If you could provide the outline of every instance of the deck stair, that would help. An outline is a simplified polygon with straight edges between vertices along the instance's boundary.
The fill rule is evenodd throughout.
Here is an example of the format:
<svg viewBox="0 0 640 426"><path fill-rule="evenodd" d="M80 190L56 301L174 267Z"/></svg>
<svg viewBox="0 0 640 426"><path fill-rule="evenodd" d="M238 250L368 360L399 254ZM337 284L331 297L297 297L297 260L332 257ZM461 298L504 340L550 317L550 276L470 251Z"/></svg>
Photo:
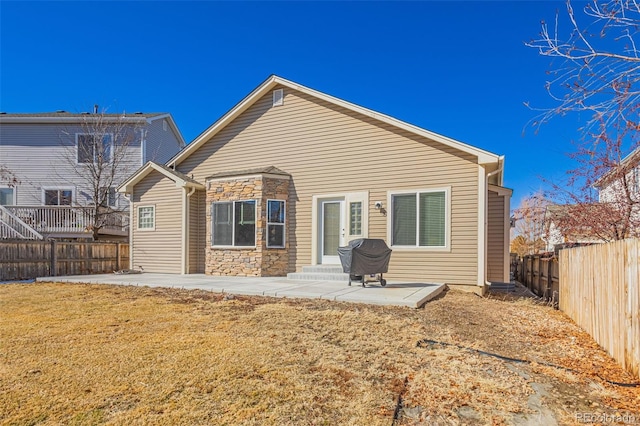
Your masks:
<svg viewBox="0 0 640 426"><path fill-rule="evenodd" d="M291 273L287 274L287 278L293 280L323 281L340 281L349 282L349 274L343 273L341 265L313 265L311 266L305 266L302 268L302 272Z"/></svg>
<svg viewBox="0 0 640 426"><path fill-rule="evenodd" d="M3 206L0 204L0 239L13 239L36 240L44 240L43 236L37 231Z"/></svg>

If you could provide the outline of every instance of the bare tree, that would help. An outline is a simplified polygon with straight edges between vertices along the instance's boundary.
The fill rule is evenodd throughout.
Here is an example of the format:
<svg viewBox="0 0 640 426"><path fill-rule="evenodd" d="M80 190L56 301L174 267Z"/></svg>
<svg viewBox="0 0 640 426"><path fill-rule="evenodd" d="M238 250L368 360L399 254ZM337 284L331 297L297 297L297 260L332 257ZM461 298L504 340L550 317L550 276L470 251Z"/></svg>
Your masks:
<svg viewBox="0 0 640 426"><path fill-rule="evenodd" d="M568 171L568 181L560 184L551 184L554 195L561 202L571 206L563 224L565 233L590 231L604 240L617 240L633 235L639 227L638 196L634 195L632 178L623 159L639 148L640 124L640 47L636 42L640 25L640 3L634 0L591 1L584 6L581 14L576 13L570 0L566 1L566 16L556 12L555 22L551 29L543 20L539 38L525 44L537 50L540 55L552 58L551 80L547 82L546 89L556 105L552 108L539 110L540 114L532 124L536 127L552 118L574 112L587 113L587 120L582 130L582 139L576 143L576 150L568 156L577 161L577 167ZM616 193L603 201L593 187L602 188L603 179L615 188Z"/></svg>
<svg viewBox="0 0 640 426"><path fill-rule="evenodd" d="M520 206L513 211L513 215L515 220L515 237L512 241L512 246L515 252L521 256L529 254L536 254L545 250L546 245L543 237L548 234L548 224L545 219L545 214L550 203L541 192L538 192L521 200Z"/></svg>
<svg viewBox="0 0 640 426"><path fill-rule="evenodd" d="M128 202L116 202L118 195L115 189L122 181L134 171L139 163L139 154L135 157L131 151L132 144L140 138L141 128L138 119L131 119L124 114L107 114L105 110L101 111L95 105L94 113L84 115L79 126L62 131L61 141L65 148L62 160L66 164L65 173L70 169L81 196L76 195L75 206L85 212L90 222L88 229L96 240L100 230L111 224L117 224L128 207ZM67 175L59 177L65 179Z"/></svg>
<svg viewBox="0 0 640 426"><path fill-rule="evenodd" d="M0 183L9 187L13 187L20 183L20 181L14 172L4 165L0 165Z"/></svg>

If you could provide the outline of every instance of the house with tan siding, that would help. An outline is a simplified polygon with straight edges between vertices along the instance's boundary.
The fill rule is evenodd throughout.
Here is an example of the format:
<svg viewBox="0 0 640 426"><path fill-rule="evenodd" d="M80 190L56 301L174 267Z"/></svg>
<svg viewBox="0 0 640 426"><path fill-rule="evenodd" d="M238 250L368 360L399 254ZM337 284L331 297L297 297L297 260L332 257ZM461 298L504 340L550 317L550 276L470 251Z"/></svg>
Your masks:
<svg viewBox="0 0 640 426"><path fill-rule="evenodd" d="M164 165L149 161L118 188L131 199L131 264L149 271L169 273L250 276L284 276L302 271L304 267L338 265L337 248L356 238L383 238L393 251L387 277L388 281L445 283L482 294L489 281L509 281L509 215L511 190L503 187L504 157L429 131L276 76L271 76Z"/></svg>

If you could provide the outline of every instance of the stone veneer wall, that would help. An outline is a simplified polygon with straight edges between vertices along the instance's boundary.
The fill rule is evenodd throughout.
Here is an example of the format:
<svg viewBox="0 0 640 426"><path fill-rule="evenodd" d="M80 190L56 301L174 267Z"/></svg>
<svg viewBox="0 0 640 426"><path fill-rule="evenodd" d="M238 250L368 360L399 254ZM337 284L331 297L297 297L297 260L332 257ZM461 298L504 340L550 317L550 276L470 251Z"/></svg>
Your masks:
<svg viewBox="0 0 640 426"><path fill-rule="evenodd" d="M288 249L289 224L288 211L288 195L290 176L285 176L260 175L258 176L222 178L209 181L206 196L207 244L205 273L210 275L223 276L287 276L289 262ZM256 200L256 247L218 248L211 246L211 203L218 201L238 201L241 200ZM267 199L283 200L287 201L285 223L285 248L266 248Z"/></svg>

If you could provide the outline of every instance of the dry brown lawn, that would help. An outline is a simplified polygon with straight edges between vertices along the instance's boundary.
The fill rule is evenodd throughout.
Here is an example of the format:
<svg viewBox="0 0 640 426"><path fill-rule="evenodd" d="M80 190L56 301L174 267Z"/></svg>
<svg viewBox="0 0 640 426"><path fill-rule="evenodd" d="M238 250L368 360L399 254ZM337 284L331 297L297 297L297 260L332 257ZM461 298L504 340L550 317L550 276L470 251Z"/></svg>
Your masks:
<svg viewBox="0 0 640 426"><path fill-rule="evenodd" d="M0 423L8 425L181 424L311 425L508 424L577 424L576 413L604 413L608 415L633 416L640 423L640 389L616 386L606 381L633 382L634 378L624 372L586 335L559 311L527 301L487 298L451 291L419 310L319 301L244 297L226 298L219 294L197 291L97 285L41 283L0 285ZM516 363L463 349L470 348L534 362ZM422 339L430 339L461 346L416 343ZM394 414L401 394L401 403L396 420ZM572 370L550 367L547 362Z"/></svg>

